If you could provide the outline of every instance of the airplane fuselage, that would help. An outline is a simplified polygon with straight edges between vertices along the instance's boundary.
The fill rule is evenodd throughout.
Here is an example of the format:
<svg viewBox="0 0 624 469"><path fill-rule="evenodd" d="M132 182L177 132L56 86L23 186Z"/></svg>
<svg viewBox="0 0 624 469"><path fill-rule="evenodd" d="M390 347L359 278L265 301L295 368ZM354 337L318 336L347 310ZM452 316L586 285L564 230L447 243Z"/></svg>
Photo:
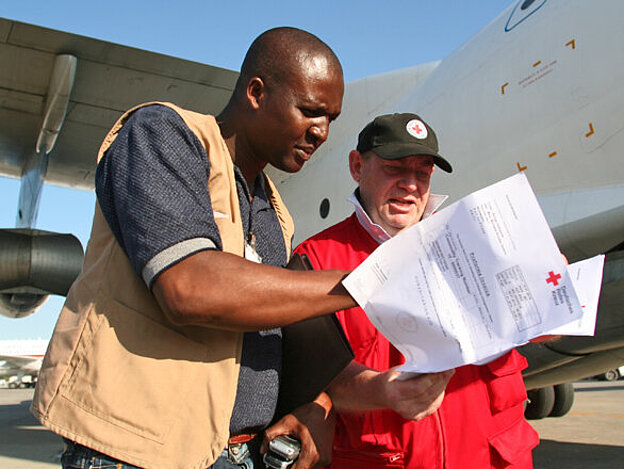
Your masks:
<svg viewBox="0 0 624 469"><path fill-rule="evenodd" d="M450 175L439 172L434 176L432 191L451 195L449 202L520 171L527 175L562 251L573 261L607 251L624 241L624 169L620 156L624 140L624 56L621 52L624 36L620 23L624 13L624 3L612 0L584 1L543 0L534 2L517 2L466 43L441 62L358 81L347 86L343 114L330 131L330 138L308 167L296 175L278 177L282 182L281 190L296 217L297 239L301 240L348 215L352 209L344 200L354 187L347 169L347 154L355 146L358 132L374 115L390 112L415 112L423 116L437 132L442 154L453 164L454 172ZM328 198L331 209L327 219L320 217L319 208L323 198ZM303 193L292 193L302 186L304 178L307 190Z"/></svg>

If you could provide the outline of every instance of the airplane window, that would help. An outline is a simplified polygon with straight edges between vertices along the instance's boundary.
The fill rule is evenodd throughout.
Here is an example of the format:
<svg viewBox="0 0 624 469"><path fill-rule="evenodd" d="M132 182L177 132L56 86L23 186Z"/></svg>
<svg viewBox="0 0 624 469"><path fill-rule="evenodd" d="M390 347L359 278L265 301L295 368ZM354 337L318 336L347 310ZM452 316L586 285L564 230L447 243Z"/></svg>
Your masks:
<svg viewBox="0 0 624 469"><path fill-rule="evenodd" d="M524 10L529 7L536 1L534 0L525 0L521 6L521 10Z"/></svg>
<svg viewBox="0 0 624 469"><path fill-rule="evenodd" d="M510 31L527 19L543 6L548 0L522 0L517 3L508 19L505 29L506 33Z"/></svg>
<svg viewBox="0 0 624 469"><path fill-rule="evenodd" d="M325 219L328 216L330 208L330 204L329 200L327 198L323 199L320 205L320 214L321 218Z"/></svg>

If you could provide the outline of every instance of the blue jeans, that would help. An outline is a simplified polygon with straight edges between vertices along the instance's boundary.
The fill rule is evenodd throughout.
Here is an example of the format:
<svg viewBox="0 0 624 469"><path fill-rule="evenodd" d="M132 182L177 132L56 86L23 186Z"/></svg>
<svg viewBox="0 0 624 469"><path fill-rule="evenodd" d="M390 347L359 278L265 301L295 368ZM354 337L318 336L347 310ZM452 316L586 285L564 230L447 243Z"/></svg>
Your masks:
<svg viewBox="0 0 624 469"><path fill-rule="evenodd" d="M131 465L107 456L99 452L83 446L68 439L64 439L66 446L61 458L61 463L63 469L127 469L141 469L136 466Z"/></svg>
<svg viewBox="0 0 624 469"><path fill-rule="evenodd" d="M128 464L105 455L99 452L78 444L70 440L65 439L66 448L62 456L61 461L63 469L142 469L136 466ZM256 438L256 440L238 445L233 445L226 449L222 453L212 466L206 469L262 469L264 466L259 455L260 438Z"/></svg>
<svg viewBox="0 0 624 469"><path fill-rule="evenodd" d="M209 469L262 469L266 466L261 462L258 450L259 448L259 441L254 444L254 440L252 442L234 445L223 451L221 455ZM258 444L258 448L254 447Z"/></svg>

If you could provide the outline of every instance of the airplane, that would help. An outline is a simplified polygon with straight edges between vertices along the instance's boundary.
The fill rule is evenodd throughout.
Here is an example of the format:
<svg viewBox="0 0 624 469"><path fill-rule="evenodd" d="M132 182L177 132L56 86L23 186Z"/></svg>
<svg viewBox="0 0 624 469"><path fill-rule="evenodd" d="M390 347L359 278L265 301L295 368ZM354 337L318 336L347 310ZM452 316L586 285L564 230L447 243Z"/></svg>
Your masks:
<svg viewBox="0 0 624 469"><path fill-rule="evenodd" d="M377 114L411 111L420 114L436 129L442 152L454 166L453 176L434 174L433 192L449 194L451 201L520 171L526 173L561 250L573 262L605 252L606 258L595 337L565 337L553 343L531 344L519 348L529 361L524 380L531 399L527 409L536 418L566 414L573 402L572 382L624 364L624 313L622 304L624 261L624 168L618 157L624 142L624 57L621 53L624 37L618 21L624 13L624 4L616 0L517 0L446 59L361 79L346 85L342 116L332 125L329 139L297 175L269 169L297 224L296 243L351 214L346 197L355 188L347 169L347 153L355 147L358 131ZM16 229L1 229L0 312L15 317L30 314L51 294L65 294L80 267L83 249L72 236L34 230L41 182L93 190L94 156L105 133L123 111L142 101L170 101L199 112L218 113L227 101L237 76L236 72L0 18L0 56L7 65L0 72L0 174L22 178Z"/></svg>
<svg viewBox="0 0 624 469"><path fill-rule="evenodd" d="M141 102L155 99L169 101L206 113L216 113L226 104L237 77L236 72L0 18L0 59L3 65L0 73L0 175L21 178L15 228L0 231L0 314L11 317L23 317L33 313L44 303L50 294L65 295L82 266L83 250L79 240L71 234L53 233L35 229L36 220L43 182L79 189L93 190L94 164L93 156L107 130L124 110Z"/></svg>
<svg viewBox="0 0 624 469"><path fill-rule="evenodd" d="M34 386L49 342L47 339L26 339L24 340L0 340L0 379L6 378L13 379L9 381L9 386L13 385L17 387L29 387Z"/></svg>

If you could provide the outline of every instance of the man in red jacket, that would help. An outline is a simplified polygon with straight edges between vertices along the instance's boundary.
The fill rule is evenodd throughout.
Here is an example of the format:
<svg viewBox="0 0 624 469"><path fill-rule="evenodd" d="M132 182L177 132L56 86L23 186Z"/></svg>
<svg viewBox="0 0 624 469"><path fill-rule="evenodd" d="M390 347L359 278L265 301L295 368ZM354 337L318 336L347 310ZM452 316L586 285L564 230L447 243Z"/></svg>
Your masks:
<svg viewBox="0 0 624 469"><path fill-rule="evenodd" d="M466 365L446 374L448 385L440 407L433 405L423 412L415 412L404 387L409 381L395 380L398 373L392 369L404 362L403 356L374 327L360 307L336 312L355 353L355 361L331 384L330 393L338 412L331 469L411 468L532 468L532 450L539 442L539 436L523 417L523 404L526 394L521 372L527 365L526 359L514 350L485 365ZM350 217L302 243L295 251L308 254L315 269L353 269L372 253L379 244L432 214L447 197L430 193L430 181L435 166L450 173L453 167L438 152L438 143L434 131L418 115L406 113L379 116L366 126L359 135L358 147L349 154L349 165L352 177L359 185L350 199L356 209ZM431 375L423 375L417 378L425 391Z"/></svg>

